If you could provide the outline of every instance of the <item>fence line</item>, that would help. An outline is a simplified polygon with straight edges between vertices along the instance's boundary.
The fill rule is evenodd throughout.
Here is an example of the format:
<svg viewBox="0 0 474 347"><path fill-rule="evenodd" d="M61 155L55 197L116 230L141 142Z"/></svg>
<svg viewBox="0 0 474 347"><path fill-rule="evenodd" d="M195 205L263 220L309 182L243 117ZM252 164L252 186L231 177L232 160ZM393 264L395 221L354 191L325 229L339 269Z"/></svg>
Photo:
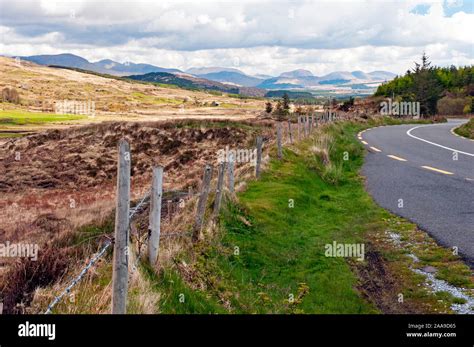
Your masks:
<svg viewBox="0 0 474 347"><path fill-rule="evenodd" d="M128 257L130 237L129 232L133 218L150 204L150 232L146 238L145 244L148 240L149 263L154 264L158 258L159 252L159 240L175 237L192 237L193 242L197 241L204 222L204 216L210 189L210 184L212 177L212 166L206 165L203 177L201 192L193 194L191 187L188 191L174 190L162 190L162 182L163 170L159 173L154 170L152 186L134 207L130 207L130 148L127 142L122 140L119 144L119 152L117 190L116 233L114 238L107 240L76 277L72 279L67 287L51 301L44 314L50 314L54 308L86 275L89 271L106 253L110 246L114 245L114 278L119 282L113 284L112 307L112 313L126 313L126 301L128 290L129 271L128 266ZM195 222L192 231L181 231L164 233L160 232L162 196L169 193L188 197L199 196ZM338 119L338 115L328 109L321 115L297 116L297 140L305 139L320 123L328 123ZM222 198L223 184L226 168L228 172L228 188L230 192L234 193L235 177L235 159L231 157L226 165L220 165L214 205L214 215L218 214L220 207L220 199ZM260 178L263 140L262 136L258 136L256 139L257 157L255 172L256 179ZM282 157L281 125L280 121L277 125L277 153L278 159ZM132 273L136 270L142 254L140 244L135 263L132 269ZM291 128L291 120L288 120L288 129L289 143L293 144L293 136ZM161 173L161 178L154 177Z"/></svg>

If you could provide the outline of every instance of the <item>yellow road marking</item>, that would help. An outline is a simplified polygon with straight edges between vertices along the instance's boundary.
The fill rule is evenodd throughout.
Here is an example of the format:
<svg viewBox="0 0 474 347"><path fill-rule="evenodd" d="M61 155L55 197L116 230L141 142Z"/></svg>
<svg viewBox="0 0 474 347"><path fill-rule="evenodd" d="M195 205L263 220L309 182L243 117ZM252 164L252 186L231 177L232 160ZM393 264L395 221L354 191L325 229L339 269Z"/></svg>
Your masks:
<svg viewBox="0 0 474 347"><path fill-rule="evenodd" d="M453 173L451 172L442 170L428 166L420 166L423 168L437 172L442 173L448 175L453 175Z"/></svg>
<svg viewBox="0 0 474 347"><path fill-rule="evenodd" d="M403 161L406 162L407 160L403 158L393 155L386 155L391 158L399 161Z"/></svg>
<svg viewBox="0 0 474 347"><path fill-rule="evenodd" d="M371 146L370 148L375 151L377 152L381 152L381 150L375 147Z"/></svg>
<svg viewBox="0 0 474 347"><path fill-rule="evenodd" d="M364 144L367 145L369 144L365 141L360 141Z"/></svg>

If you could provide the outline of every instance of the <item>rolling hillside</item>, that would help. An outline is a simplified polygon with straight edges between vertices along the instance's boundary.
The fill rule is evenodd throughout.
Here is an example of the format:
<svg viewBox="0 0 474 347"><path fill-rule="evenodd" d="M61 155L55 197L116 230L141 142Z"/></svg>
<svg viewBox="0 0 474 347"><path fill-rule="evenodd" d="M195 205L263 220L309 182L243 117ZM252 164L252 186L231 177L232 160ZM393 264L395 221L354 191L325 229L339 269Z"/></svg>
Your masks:
<svg viewBox="0 0 474 347"><path fill-rule="evenodd" d="M241 99L221 93L217 94L203 91L184 89L178 87L128 81L124 79L101 76L94 73L86 73L69 69L48 67L25 61L18 62L13 58L0 57L0 91L5 88L14 89L19 95L19 103L0 102L1 118L13 119L13 111L17 115L21 114L28 119L36 118L43 113L54 114L56 103L66 101L81 103L95 102L95 117L83 117L79 123L118 120L152 120L178 118L198 118L202 117L233 118L252 117L262 110L264 102L260 100L250 99ZM19 130L29 128L28 124L18 125L7 124L4 120L0 127L0 132L9 129ZM53 126L48 121L47 127Z"/></svg>

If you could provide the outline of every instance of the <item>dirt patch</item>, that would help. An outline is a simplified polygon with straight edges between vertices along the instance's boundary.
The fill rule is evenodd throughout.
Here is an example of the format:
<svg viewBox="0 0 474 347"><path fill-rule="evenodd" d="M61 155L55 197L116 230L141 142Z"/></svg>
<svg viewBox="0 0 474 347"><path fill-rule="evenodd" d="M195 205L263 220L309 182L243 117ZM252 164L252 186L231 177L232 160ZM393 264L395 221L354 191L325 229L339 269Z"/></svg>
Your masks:
<svg viewBox="0 0 474 347"><path fill-rule="evenodd" d="M374 248L373 244L368 244L364 263L355 263L350 264L359 279L357 289L368 301L373 303L380 311L386 314L421 314L426 313L429 308L418 302L407 297L406 292L407 285L409 285L403 277L403 273L395 270L391 268L391 263L385 260L381 254ZM407 268L403 270L409 271ZM403 292L404 296L400 296Z"/></svg>

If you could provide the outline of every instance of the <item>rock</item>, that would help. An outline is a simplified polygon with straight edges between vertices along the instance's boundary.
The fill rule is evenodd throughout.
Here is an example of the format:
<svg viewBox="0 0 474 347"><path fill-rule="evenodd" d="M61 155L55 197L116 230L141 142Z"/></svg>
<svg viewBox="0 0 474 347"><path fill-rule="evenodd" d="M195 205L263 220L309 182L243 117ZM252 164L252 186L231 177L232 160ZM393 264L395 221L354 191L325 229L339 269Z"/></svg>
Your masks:
<svg viewBox="0 0 474 347"><path fill-rule="evenodd" d="M427 273L436 273L438 271L435 267L431 266L426 266L421 269L421 270Z"/></svg>

